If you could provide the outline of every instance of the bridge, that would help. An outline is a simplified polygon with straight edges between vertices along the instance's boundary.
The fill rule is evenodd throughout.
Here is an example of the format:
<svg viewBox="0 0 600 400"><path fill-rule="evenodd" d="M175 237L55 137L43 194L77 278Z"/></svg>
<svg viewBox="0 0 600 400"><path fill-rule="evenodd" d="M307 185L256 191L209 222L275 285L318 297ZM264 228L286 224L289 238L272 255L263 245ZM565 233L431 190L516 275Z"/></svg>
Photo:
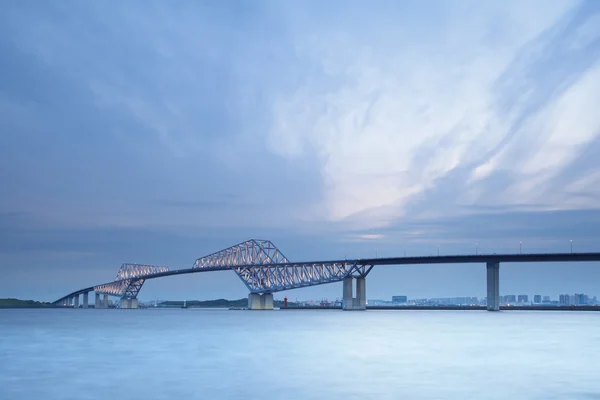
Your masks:
<svg viewBox="0 0 600 400"><path fill-rule="evenodd" d="M120 299L120 308L138 308L138 294L147 280L176 275L228 270L233 270L249 289L248 308L258 310L273 310L273 292L343 281L343 295L342 306L343 310L366 310L366 277L374 266L399 265L480 263L486 265L487 273L487 311L498 311L500 306L499 295L499 263L560 262L581 262L600 261L600 253L498 254L456 255L379 258L323 261L294 263L289 261L269 240L260 240L252 239L195 260L191 268L171 270L167 267L141 264L123 264L113 281L81 289L60 298L54 304L79 308L80 295L83 295L82 308L89 308L89 292L95 292L95 308L108 308L108 296L114 296Z"/></svg>

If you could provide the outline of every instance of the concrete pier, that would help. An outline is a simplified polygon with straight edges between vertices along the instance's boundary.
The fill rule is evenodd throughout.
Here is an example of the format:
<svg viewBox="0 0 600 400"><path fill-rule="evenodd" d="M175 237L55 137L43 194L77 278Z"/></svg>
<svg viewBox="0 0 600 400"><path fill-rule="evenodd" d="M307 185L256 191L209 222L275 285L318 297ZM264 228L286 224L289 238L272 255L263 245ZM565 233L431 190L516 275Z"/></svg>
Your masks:
<svg viewBox="0 0 600 400"><path fill-rule="evenodd" d="M101 308L101 304L100 295L99 293L95 293L95 307L96 309Z"/></svg>
<svg viewBox="0 0 600 400"><path fill-rule="evenodd" d="M256 293L250 293L248 296L248 309L252 310L256 309L260 309L261 305L261 299L260 294Z"/></svg>
<svg viewBox="0 0 600 400"><path fill-rule="evenodd" d="M123 309L137 309L139 305L138 303L138 299L136 298L132 298L134 299L121 299L120 304L120 308Z"/></svg>
<svg viewBox="0 0 600 400"><path fill-rule="evenodd" d="M342 306L344 310L351 309L353 305L353 291L352 287L353 279L352 277L348 277L343 279L343 295Z"/></svg>
<svg viewBox="0 0 600 400"><path fill-rule="evenodd" d="M89 304L89 292L84 292L83 295L83 301L82 308L87 309Z"/></svg>
<svg viewBox="0 0 600 400"><path fill-rule="evenodd" d="M79 295L75 295L77 296L74 296L74 308L79 308Z"/></svg>
<svg viewBox="0 0 600 400"><path fill-rule="evenodd" d="M272 310L274 309L273 300L273 294L271 293L265 293L260 296L261 309L264 310Z"/></svg>
<svg viewBox="0 0 600 400"><path fill-rule="evenodd" d="M360 277L356 278L356 297L353 297L352 282L355 278L349 277L343 280L343 297L342 306L343 310L366 310L366 277Z"/></svg>
<svg viewBox="0 0 600 400"><path fill-rule="evenodd" d="M274 310L273 294L271 293L257 294L259 293L250 293L248 296L248 309L253 310Z"/></svg>
<svg viewBox="0 0 600 400"><path fill-rule="evenodd" d="M355 305L356 309L362 310L366 310L366 278L364 277L359 277L357 278L356 279L356 303Z"/></svg>
<svg viewBox="0 0 600 400"><path fill-rule="evenodd" d="M499 290L499 262L487 262L487 311L499 311L500 307Z"/></svg>
<svg viewBox="0 0 600 400"><path fill-rule="evenodd" d="M102 308L108 308L109 304L109 299L107 294L104 294Z"/></svg>

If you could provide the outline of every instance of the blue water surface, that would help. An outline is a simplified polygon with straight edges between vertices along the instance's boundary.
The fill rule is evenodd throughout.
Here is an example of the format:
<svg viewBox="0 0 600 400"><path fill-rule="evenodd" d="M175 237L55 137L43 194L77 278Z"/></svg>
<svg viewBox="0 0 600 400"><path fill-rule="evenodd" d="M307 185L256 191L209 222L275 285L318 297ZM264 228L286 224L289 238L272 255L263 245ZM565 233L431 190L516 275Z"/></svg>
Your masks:
<svg viewBox="0 0 600 400"><path fill-rule="evenodd" d="M482 311L382 311L346 312L335 310L240 311L188 309L106 310L37 309L33 310L0 310L0 399L22 400L111 399L283 399L295 400L326 399L600 399L600 313L588 312L510 311L493 313Z"/></svg>

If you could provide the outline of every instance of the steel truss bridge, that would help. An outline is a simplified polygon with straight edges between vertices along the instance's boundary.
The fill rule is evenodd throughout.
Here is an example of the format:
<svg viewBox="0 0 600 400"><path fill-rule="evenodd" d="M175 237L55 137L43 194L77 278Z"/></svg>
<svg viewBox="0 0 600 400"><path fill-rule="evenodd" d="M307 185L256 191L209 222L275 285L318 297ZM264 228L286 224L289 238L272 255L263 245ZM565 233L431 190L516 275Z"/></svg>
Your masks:
<svg viewBox="0 0 600 400"><path fill-rule="evenodd" d="M499 303L498 272L500 262L537 262L600 261L600 253L503 254L459 255L412 257L399 257L305 262L295 263L289 261L271 241L252 239L195 260L191 268L171 270L167 267L141 264L123 264L113 281L81 289L60 298L53 304L78 306L80 294L84 295L84 307L87 307L87 296L90 291L96 292L96 307L103 305L99 303L99 295L104 295L104 306L108 303L107 296L114 296L120 298L122 303L129 301L130 308L137 308L137 297L146 280L170 276L214 271L233 270L243 282L250 292L249 303L252 296L269 295L272 303L272 293L287 290L336 282L344 281L344 309L365 309L365 293L364 280L375 265L457 264L462 263L483 263L487 264L488 302L488 309L497 311L499 304L492 303L490 308L490 299L495 299ZM357 280L357 298L352 298L352 279ZM135 307L131 307L131 300L135 300ZM354 301L354 306L348 305Z"/></svg>

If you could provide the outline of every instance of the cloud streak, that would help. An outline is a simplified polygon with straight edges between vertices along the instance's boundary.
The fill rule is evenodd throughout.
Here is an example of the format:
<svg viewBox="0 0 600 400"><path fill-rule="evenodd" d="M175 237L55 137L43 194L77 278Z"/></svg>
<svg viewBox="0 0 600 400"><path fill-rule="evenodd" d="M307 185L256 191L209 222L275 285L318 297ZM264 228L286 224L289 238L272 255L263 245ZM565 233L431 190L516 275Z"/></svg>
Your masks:
<svg viewBox="0 0 600 400"><path fill-rule="evenodd" d="M569 2L554 2L533 21L525 21L533 11L532 4L509 3L512 11L474 7L472 18L476 23L466 25L451 12L438 38L422 37L418 28L385 21L371 30L384 40L363 43L360 31L339 36L335 25L318 31L318 40L300 44L300 60L309 59L321 70L321 79L311 76L291 92L283 94L273 107L273 123L267 139L276 153L292 160L312 152L317 153L324 194L321 216L334 221L364 214L366 228L374 224L373 212L382 219L401 216L431 195L458 171L462 171L463 179L454 179L454 190L435 201L458 206L536 204L551 208L596 205L582 197L551 196L553 180L575 160L596 140L600 127L595 107L598 102L598 43L592 21L598 16L598 8L589 2L579 7Z"/></svg>

